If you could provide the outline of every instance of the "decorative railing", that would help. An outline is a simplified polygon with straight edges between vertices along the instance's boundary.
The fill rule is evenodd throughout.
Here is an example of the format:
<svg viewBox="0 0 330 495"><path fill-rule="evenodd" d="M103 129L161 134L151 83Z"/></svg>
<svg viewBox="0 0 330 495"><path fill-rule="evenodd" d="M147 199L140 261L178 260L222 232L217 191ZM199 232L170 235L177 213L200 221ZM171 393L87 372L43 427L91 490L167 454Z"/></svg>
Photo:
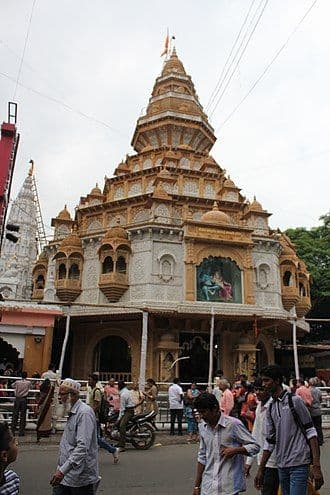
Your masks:
<svg viewBox="0 0 330 495"><path fill-rule="evenodd" d="M168 394L167 390L171 383L157 383L160 390L157 397L157 401L159 409L159 413L156 421L160 428L167 428L170 421L170 414L168 400ZM15 397L13 388L4 388L0 390L0 421L5 420L10 423L11 421ZM30 389L28 396L27 421L27 429L32 430L36 429L37 415L37 407L40 390L34 389ZM322 425L324 429L330 428L330 387L321 387L322 397ZM54 398L53 415L53 425L55 425L57 430L62 430L67 419L57 417L58 389L60 382L58 379ZM105 386L109 378L119 376L119 379L124 379L128 384L131 373L119 372L105 373L100 372L100 379ZM81 384L81 399L86 402L87 390L87 381L79 380ZM18 377L0 377L0 381L8 380L12 382L21 378ZM181 383L184 389L188 388L191 383ZM37 382L41 383L41 379L29 379L32 383ZM206 388L206 383L199 384L201 390ZM104 375L106 375L106 379L102 380Z"/></svg>

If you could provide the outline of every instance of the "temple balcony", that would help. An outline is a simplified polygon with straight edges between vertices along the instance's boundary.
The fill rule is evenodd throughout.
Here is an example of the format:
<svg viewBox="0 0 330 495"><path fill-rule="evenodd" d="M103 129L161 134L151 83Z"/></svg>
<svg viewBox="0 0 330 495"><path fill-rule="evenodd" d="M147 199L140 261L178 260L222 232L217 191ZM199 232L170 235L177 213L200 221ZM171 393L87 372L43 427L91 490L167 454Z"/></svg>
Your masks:
<svg viewBox="0 0 330 495"><path fill-rule="evenodd" d="M81 283L80 279L68 279L59 279L55 280L56 293L58 297L61 301L68 302L72 302L80 295L81 291Z"/></svg>
<svg viewBox="0 0 330 495"><path fill-rule="evenodd" d="M306 315L306 314L311 308L311 301L309 296L301 296L296 304L296 312L298 317L300 318Z"/></svg>
<svg viewBox="0 0 330 495"><path fill-rule="evenodd" d="M44 296L44 289L42 288L36 289L38 288L34 288L33 290L32 297L33 300L42 300Z"/></svg>
<svg viewBox="0 0 330 495"><path fill-rule="evenodd" d="M282 284L282 299L283 307L288 311L295 305L296 305L300 298L299 295L299 291L297 287L295 286L283 286Z"/></svg>
<svg viewBox="0 0 330 495"><path fill-rule="evenodd" d="M99 278L99 287L106 296L110 302L117 302L124 293L129 287L128 282L128 277L126 273L111 272L109 273L101 274Z"/></svg>

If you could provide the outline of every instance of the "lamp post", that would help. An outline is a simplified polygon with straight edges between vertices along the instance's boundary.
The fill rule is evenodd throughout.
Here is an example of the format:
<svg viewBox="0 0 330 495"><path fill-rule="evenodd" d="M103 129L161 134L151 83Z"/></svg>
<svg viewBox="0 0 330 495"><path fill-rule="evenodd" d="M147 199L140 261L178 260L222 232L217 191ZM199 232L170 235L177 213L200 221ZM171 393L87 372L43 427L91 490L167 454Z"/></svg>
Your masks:
<svg viewBox="0 0 330 495"><path fill-rule="evenodd" d="M208 387L210 388L212 384L213 364L213 353L214 333L214 308L212 305L211 311L210 332L209 356L209 364L208 383Z"/></svg>
<svg viewBox="0 0 330 495"><path fill-rule="evenodd" d="M296 310L294 306L292 312L293 313L292 328L293 349L294 358L295 376L298 381L300 375L299 370L298 352L297 343L297 319Z"/></svg>

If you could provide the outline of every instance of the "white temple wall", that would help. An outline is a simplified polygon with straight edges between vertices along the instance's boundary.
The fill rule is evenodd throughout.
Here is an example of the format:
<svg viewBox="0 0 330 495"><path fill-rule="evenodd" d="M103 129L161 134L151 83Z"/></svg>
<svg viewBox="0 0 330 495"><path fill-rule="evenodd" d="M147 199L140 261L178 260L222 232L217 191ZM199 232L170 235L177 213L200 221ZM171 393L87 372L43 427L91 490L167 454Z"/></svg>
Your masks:
<svg viewBox="0 0 330 495"><path fill-rule="evenodd" d="M281 289L281 285L279 265L279 247L278 243L272 243L268 241L264 241L258 240L253 249L254 282L254 287L256 304L265 307L276 307L282 309Z"/></svg>

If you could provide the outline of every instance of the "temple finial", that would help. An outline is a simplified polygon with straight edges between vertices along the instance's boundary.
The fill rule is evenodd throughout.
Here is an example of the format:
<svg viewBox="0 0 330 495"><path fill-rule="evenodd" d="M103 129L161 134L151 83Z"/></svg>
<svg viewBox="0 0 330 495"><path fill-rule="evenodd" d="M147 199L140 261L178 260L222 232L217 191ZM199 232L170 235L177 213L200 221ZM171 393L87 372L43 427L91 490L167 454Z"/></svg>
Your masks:
<svg viewBox="0 0 330 495"><path fill-rule="evenodd" d="M34 171L34 161L32 159L28 162L31 164L31 167L30 167L28 175L31 176L33 175Z"/></svg>

